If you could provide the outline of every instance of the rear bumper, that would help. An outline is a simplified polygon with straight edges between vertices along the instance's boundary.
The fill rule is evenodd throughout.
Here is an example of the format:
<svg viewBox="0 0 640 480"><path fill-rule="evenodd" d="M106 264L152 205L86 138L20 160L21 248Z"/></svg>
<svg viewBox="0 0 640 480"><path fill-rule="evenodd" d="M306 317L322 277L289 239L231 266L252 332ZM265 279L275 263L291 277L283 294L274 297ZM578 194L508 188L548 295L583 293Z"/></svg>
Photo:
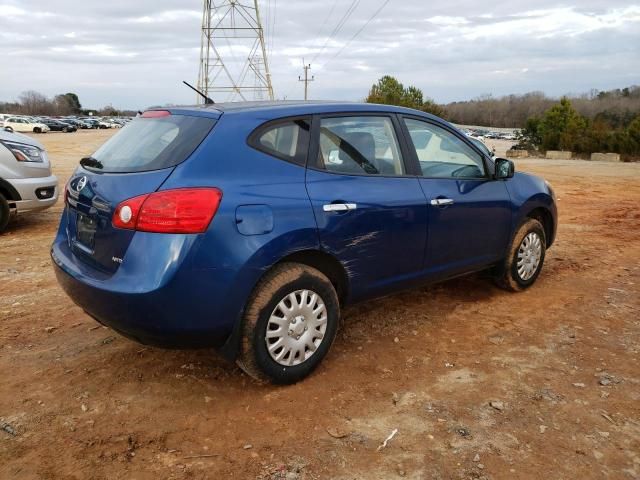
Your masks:
<svg viewBox="0 0 640 480"><path fill-rule="evenodd" d="M47 177L40 177L8 180L20 196L21 200L11 202L15 207L18 213L41 210L51 207L57 202L59 193L57 176L51 175Z"/></svg>
<svg viewBox="0 0 640 480"><path fill-rule="evenodd" d="M214 271L191 271L186 265L169 266L159 258L159 251L149 251L145 253L154 260L147 270L139 271L136 277L121 267L115 274L99 276L96 271L82 263L59 236L50 250L57 280L69 297L89 315L102 324L139 343L167 348L208 348L221 346L229 336L241 307L226 300L232 297L220 286L226 282L225 276L231 272ZM164 270L162 275L150 266L155 265ZM131 253L141 255L133 244Z"/></svg>

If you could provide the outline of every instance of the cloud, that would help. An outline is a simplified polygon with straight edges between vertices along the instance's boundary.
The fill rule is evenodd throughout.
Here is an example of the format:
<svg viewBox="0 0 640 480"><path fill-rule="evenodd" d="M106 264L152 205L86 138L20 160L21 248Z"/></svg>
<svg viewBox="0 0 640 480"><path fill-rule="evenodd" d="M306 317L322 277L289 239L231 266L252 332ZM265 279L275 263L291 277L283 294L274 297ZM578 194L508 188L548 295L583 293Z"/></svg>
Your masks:
<svg viewBox="0 0 640 480"><path fill-rule="evenodd" d="M311 72L316 80L309 86L312 98L356 100L364 98L370 86L383 74L393 74L405 83L415 85L440 102L470 98L486 93L496 95L541 90L553 95L626 86L640 81L640 0L573 0L562 4L549 0L539 0L533 9L529 1L512 0L437 2L426 3L422 0L394 0L344 49L355 33L363 27L384 0L361 1L336 35L330 35L346 13L349 2L337 2L331 12L326 1L282 2L260 1L275 92L279 97L300 98L304 87L298 80L303 62L313 61ZM141 108L151 104L192 103L195 96L181 84L181 80L195 82L199 68L201 2L180 2L176 0L114 0L103 2L0 0L0 40L5 61L0 69L0 100L13 100L24 90L35 89L48 95L75 90L85 105L98 107L110 103L120 107ZM231 71L239 72L250 47L238 40L219 39L217 45Z"/></svg>
<svg viewBox="0 0 640 480"><path fill-rule="evenodd" d="M463 17L441 16L435 16L427 19L428 22L439 26L445 26L445 27L449 26L453 27L468 24L471 22L467 18Z"/></svg>

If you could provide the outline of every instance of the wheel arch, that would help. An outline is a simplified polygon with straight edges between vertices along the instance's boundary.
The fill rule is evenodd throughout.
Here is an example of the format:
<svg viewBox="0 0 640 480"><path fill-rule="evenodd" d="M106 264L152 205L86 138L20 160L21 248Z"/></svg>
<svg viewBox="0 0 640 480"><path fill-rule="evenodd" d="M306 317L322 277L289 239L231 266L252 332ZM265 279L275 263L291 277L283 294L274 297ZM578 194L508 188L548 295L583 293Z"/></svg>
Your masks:
<svg viewBox="0 0 640 480"><path fill-rule="evenodd" d="M13 201L17 201L21 200L21 197L17 190L7 181L1 178L0 179L0 192L5 198L9 202Z"/></svg>
<svg viewBox="0 0 640 480"><path fill-rule="evenodd" d="M272 268L282 263L289 262L303 264L315 268L324 274L332 283L337 293L341 306L345 303L349 294L349 281L347 273L344 267L337 258L327 253L320 250L315 250L304 250L292 253L284 257L271 267Z"/></svg>
<svg viewBox="0 0 640 480"><path fill-rule="evenodd" d="M552 214L548 208L542 207L536 207L529 211L525 216L525 218L532 218L537 220L541 223L543 227L545 232L546 242L546 247L549 248L553 242L555 235L555 225Z"/></svg>
<svg viewBox="0 0 640 480"><path fill-rule="evenodd" d="M251 289L252 293L262 278L275 268L283 263L297 263L309 266L318 270L324 274L331 282L336 290L338 297L341 306L345 304L348 298L350 290L349 283L349 278L346 270L337 258L327 253L317 249L306 249L288 253L263 271ZM242 333L242 319L244 312L244 306L243 310L235 324L232 332L225 343L220 349L220 353L227 359L232 361L236 359L240 351L240 345Z"/></svg>

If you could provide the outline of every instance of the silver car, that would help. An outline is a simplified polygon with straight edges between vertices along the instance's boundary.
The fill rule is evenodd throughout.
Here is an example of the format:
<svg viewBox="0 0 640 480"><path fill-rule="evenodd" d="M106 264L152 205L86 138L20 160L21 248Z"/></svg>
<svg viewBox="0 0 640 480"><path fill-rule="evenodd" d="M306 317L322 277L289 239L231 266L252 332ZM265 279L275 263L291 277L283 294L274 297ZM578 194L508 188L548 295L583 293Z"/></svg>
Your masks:
<svg viewBox="0 0 640 480"><path fill-rule="evenodd" d="M20 214L24 212L42 210L55 204L58 197L58 184L57 177L51 174L51 166L44 148L41 143L28 136L0 130L0 233L6 228L11 214Z"/></svg>

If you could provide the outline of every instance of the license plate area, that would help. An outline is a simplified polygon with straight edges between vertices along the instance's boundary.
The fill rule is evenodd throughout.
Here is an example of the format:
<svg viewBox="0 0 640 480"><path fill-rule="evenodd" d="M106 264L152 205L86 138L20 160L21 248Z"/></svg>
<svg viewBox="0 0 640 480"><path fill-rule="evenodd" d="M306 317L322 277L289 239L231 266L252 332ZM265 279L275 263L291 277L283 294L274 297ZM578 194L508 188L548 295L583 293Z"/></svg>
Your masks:
<svg viewBox="0 0 640 480"><path fill-rule="evenodd" d="M95 236L97 224L97 220L90 216L77 212L76 233L77 242L89 249L94 250Z"/></svg>

